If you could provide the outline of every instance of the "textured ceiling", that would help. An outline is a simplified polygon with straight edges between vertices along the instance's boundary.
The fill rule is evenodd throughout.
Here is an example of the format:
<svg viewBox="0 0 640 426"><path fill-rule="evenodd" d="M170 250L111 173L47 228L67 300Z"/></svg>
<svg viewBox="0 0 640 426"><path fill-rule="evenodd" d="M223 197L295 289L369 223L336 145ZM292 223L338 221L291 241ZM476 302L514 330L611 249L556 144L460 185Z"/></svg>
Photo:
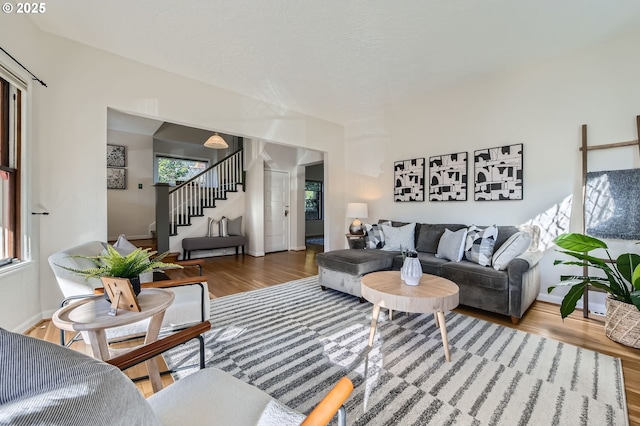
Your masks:
<svg viewBox="0 0 640 426"><path fill-rule="evenodd" d="M30 17L41 29L125 57L277 105L342 124L369 116L380 109L444 86L481 75L524 66L611 38L640 27L640 0L356 0L233 0L112 0L99 2L82 0L57 0L47 3L47 13Z"/></svg>

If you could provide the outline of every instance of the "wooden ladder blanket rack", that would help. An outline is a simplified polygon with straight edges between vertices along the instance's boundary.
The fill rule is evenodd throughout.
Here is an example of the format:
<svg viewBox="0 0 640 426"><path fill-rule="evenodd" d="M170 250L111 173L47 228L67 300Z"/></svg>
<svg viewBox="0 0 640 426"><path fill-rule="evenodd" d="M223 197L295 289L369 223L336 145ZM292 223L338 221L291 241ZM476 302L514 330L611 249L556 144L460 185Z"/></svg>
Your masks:
<svg viewBox="0 0 640 426"><path fill-rule="evenodd" d="M587 185L588 161L587 157L588 151L599 150L632 146L638 146L639 152L640 155L640 114L636 118L636 123L638 139L631 141L589 146L587 143L587 124L582 124L582 143L580 149L582 157L582 233L586 235L586 193ZM585 319L589 317L588 297L589 299L588 291L602 291L587 285L584 290L583 303L583 315ZM583 275L588 276L588 266L586 261L583 266Z"/></svg>

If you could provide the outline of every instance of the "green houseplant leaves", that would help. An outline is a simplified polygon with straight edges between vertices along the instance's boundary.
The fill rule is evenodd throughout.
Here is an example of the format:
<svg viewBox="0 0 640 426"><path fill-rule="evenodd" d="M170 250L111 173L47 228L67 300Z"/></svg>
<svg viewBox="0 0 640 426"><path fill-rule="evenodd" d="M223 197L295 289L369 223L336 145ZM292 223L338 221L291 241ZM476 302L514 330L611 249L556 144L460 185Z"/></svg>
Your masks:
<svg viewBox="0 0 640 426"><path fill-rule="evenodd" d="M572 286L564 297L560 309L563 320L574 311L577 303L584 293L585 286L589 285L607 292L615 299L625 303L634 304L640 311L640 255L633 253L623 253L614 261L611 257L606 244L599 239L578 233L569 233L558 236L554 241L557 246L562 249L557 251L577 260L554 260L554 265L567 265L582 266L586 264L590 267L600 270L604 276L567 276L561 277L561 283L556 286L552 286L547 289L550 294L558 286ZM592 250L603 249L606 254L607 258L605 259L589 254Z"/></svg>
<svg viewBox="0 0 640 426"><path fill-rule="evenodd" d="M71 256L91 260L95 265L95 267L82 270L58 265L62 268L78 274L87 278L97 278L105 276L125 278L134 278L145 272L176 268L182 268L182 266L170 263L165 263L161 261L168 255L168 251L153 258L150 257L158 253L147 248L147 249L138 248L126 255L122 255L114 248L110 245L108 245L105 252L94 256Z"/></svg>

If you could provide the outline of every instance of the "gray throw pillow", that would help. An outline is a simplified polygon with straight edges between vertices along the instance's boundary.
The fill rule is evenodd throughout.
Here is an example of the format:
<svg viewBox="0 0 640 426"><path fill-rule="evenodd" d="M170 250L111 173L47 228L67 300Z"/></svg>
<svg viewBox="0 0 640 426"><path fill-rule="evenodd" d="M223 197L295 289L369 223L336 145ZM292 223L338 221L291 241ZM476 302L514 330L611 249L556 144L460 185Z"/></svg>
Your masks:
<svg viewBox="0 0 640 426"><path fill-rule="evenodd" d="M113 245L121 255L126 256L138 248L127 240L124 234L121 234Z"/></svg>
<svg viewBox="0 0 640 426"><path fill-rule="evenodd" d="M446 229L439 242L436 257L446 259L457 262L461 260L464 252L465 242L467 231L467 227L454 232L448 229Z"/></svg>
<svg viewBox="0 0 640 426"><path fill-rule="evenodd" d="M386 251L390 251L415 250L415 238L414 240L415 223L410 223L404 226L396 227L382 224L381 226L385 241L381 250Z"/></svg>
<svg viewBox="0 0 640 426"><path fill-rule="evenodd" d="M232 220L228 220L227 225L227 227L228 235L233 236L241 236L242 234L241 228L242 226L242 215L237 218Z"/></svg>
<svg viewBox="0 0 640 426"><path fill-rule="evenodd" d="M495 225L484 228L480 228L474 225L472 225L468 230L466 238L465 251L465 259L483 266L490 266L495 244L498 234L498 230Z"/></svg>

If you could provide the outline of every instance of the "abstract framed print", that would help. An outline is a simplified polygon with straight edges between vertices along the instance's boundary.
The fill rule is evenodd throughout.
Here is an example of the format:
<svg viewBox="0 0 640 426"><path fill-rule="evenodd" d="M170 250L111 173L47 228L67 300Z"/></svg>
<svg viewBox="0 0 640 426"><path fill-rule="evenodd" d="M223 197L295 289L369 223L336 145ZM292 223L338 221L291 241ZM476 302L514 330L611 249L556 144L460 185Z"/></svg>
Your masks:
<svg viewBox="0 0 640 426"><path fill-rule="evenodd" d="M398 202L413 201L424 201L424 158L418 158L414 159L398 161L394 162L394 201Z"/></svg>
<svg viewBox="0 0 640 426"><path fill-rule="evenodd" d="M468 156L467 152L461 152L457 153L429 157L429 201L467 201L468 165Z"/></svg>
<svg viewBox="0 0 640 426"><path fill-rule="evenodd" d="M477 150L474 153L474 169L475 183L474 192L476 201L513 200L523 200L523 143L493 148Z"/></svg>

